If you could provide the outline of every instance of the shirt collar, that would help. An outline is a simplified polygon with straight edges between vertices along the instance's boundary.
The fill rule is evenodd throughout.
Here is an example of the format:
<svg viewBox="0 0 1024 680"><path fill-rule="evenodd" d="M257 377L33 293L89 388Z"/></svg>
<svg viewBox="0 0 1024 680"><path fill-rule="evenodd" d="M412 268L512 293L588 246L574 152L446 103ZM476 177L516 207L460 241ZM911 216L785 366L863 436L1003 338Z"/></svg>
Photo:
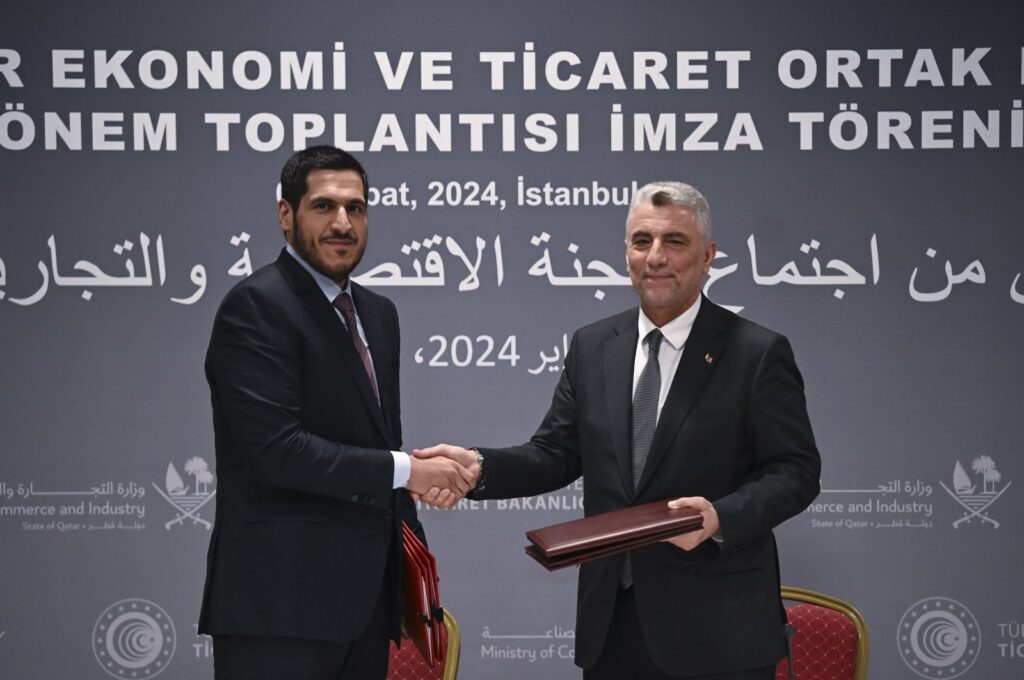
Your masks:
<svg viewBox="0 0 1024 680"><path fill-rule="evenodd" d="M700 307L702 295L698 295L696 301L685 311L660 328L666 342L674 349L678 351L682 348L691 331ZM641 341L646 337L648 333L658 327L649 318L641 308L639 312L638 328Z"/></svg>
<svg viewBox="0 0 1024 680"><path fill-rule="evenodd" d="M316 270L305 260L294 249L290 243L286 243L285 250L310 274L329 302L333 303L337 296L343 292L351 294L351 281L347 282L346 287L343 289L334 281Z"/></svg>

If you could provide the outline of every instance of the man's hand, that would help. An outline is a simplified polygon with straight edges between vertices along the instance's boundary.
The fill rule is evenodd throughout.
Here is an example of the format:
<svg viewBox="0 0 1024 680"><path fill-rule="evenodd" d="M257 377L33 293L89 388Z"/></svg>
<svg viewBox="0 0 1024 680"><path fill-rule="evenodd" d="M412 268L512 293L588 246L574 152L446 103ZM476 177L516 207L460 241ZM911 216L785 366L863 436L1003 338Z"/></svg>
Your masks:
<svg viewBox="0 0 1024 680"><path fill-rule="evenodd" d="M692 550L709 538L716 535L720 530L720 525L717 513L713 505L706 499L702 497L682 497L668 502L669 507L673 509L689 509L700 513L703 518L703 528L699 531L690 532L664 540L684 550Z"/></svg>
<svg viewBox="0 0 1024 680"><path fill-rule="evenodd" d="M468 469L456 461L445 457L421 457L413 455L410 460L411 466L410 477L405 487L416 497L436 507L450 508L476 485L476 472Z"/></svg>
<svg viewBox="0 0 1024 680"><path fill-rule="evenodd" d="M461 447L445 444L440 444L424 449L413 450L413 461L444 460L456 463L472 477L466 492L454 497L446 488L434 487L424 492L414 493L414 498L434 507L450 508L476 485L480 469L476 453Z"/></svg>

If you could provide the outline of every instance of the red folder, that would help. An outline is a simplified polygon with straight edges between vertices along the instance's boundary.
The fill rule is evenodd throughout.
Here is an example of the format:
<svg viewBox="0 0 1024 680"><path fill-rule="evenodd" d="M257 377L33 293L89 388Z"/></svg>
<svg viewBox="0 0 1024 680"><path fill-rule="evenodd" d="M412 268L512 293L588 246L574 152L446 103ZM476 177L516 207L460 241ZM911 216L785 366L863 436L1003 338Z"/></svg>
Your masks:
<svg viewBox="0 0 1024 680"><path fill-rule="evenodd" d="M673 509L668 506L668 499L653 502L528 531L526 535L531 544L526 547L526 553L550 571L627 551L692 531L700 530L703 526L702 516L690 509Z"/></svg>
<svg viewBox="0 0 1024 680"><path fill-rule="evenodd" d="M443 611L439 602L436 560L410 528L403 522L402 526L404 555L403 582L405 605L403 620L406 631L426 661L432 668L441 656L440 627L443 623Z"/></svg>

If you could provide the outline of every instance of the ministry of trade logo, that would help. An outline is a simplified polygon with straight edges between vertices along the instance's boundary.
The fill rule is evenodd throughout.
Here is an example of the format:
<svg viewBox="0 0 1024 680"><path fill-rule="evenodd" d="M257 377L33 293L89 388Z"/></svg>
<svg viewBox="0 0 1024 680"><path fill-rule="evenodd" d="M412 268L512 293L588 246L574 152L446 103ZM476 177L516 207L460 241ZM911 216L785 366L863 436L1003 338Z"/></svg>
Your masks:
<svg viewBox="0 0 1024 680"><path fill-rule="evenodd" d="M200 511L216 495L216 489L212 487L214 483L214 475L210 470L206 460L198 456L193 456L186 461L183 468L186 475L194 478L193 484L187 484L172 462L168 464L163 488L153 482L153 487L176 511L175 517L165 523L165 529L169 530L176 525L183 524L187 518L195 525L201 525L208 530L212 528L212 523L201 516Z"/></svg>
<svg viewBox="0 0 1024 680"><path fill-rule="evenodd" d="M1012 484L1009 480L999 488L1003 479L992 457L983 454L974 459L971 464L971 469L977 476L972 479L958 459L953 470L952 489L940 480L940 485L964 510L963 515L953 522L953 527L958 529L961 524L972 522L975 518L982 524L991 524L993 528L999 529L1000 523L985 512Z"/></svg>
<svg viewBox="0 0 1024 680"><path fill-rule="evenodd" d="M981 648L981 639L979 625L972 613L961 603L945 597L932 597L917 602L906 611L899 622L897 638L900 656L910 669L920 676L926 678L955 678L967 672L977 659Z"/></svg>
<svg viewBox="0 0 1024 680"><path fill-rule="evenodd" d="M126 599L110 605L99 617L94 627L92 643L95 659L111 677L139 679L156 677L165 669L173 657L176 645L176 634L172 621L164 610L154 603L143 599Z"/></svg>

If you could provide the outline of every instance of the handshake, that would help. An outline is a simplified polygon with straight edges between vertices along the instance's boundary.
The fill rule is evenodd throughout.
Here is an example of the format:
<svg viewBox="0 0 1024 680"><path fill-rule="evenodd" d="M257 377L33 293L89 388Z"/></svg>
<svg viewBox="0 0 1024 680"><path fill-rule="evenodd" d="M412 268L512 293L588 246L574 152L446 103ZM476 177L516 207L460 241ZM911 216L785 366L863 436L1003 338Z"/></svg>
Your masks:
<svg viewBox="0 0 1024 680"><path fill-rule="evenodd" d="M414 450L411 456L411 471L406 487L415 499L423 502L433 507L447 509L452 507L468 493L476 487L481 470L476 451L445 444L439 444L429 448Z"/></svg>

